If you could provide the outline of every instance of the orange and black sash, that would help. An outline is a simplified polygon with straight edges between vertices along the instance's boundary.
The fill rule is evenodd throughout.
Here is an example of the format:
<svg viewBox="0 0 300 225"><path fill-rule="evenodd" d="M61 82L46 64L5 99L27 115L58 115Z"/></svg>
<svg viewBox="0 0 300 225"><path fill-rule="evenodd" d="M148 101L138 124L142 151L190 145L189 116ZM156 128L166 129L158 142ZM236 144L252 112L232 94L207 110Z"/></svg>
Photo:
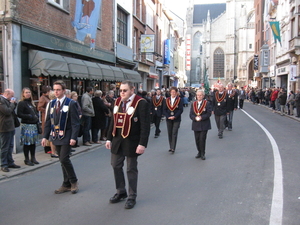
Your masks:
<svg viewBox="0 0 300 225"><path fill-rule="evenodd" d="M168 108L170 111L174 111L178 106L180 101L180 97L177 97L174 102L173 107L171 104L171 97L168 97L166 100L166 104Z"/></svg>
<svg viewBox="0 0 300 225"><path fill-rule="evenodd" d="M205 108L207 104L207 102L208 101L204 100L203 99L201 107L198 109L198 103L196 100L193 104L194 113L198 116L201 115Z"/></svg>

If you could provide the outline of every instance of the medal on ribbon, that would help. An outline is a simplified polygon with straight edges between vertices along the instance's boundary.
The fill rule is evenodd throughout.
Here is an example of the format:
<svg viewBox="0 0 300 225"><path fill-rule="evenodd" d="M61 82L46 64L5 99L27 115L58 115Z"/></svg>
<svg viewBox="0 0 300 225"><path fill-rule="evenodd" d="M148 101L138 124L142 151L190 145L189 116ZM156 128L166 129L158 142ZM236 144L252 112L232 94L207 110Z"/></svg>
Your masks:
<svg viewBox="0 0 300 225"><path fill-rule="evenodd" d="M205 100L203 100L200 108L198 110L198 103L196 100L193 104L193 108L194 112L197 116L195 118L196 121L200 121L201 117L200 119L200 115L204 112L202 111L205 111L205 108L207 104L207 101Z"/></svg>
<svg viewBox="0 0 300 225"><path fill-rule="evenodd" d="M218 90L215 94L215 98L218 103L217 105L220 106L222 101L224 100L226 96L226 92L224 91L221 97L219 97L219 93Z"/></svg>
<svg viewBox="0 0 300 225"><path fill-rule="evenodd" d="M173 117L174 113L174 109L175 111L176 107L177 109L180 101L180 98L179 97L175 99L173 106L171 104L171 99L170 97L166 99L166 104L168 108L171 112L170 113Z"/></svg>

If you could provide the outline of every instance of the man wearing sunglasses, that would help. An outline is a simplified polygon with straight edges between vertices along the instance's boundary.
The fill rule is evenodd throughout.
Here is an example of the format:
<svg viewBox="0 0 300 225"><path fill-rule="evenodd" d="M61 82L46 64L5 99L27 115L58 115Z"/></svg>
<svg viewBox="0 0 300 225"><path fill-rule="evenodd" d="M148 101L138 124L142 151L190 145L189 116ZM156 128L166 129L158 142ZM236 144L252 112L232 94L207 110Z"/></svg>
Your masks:
<svg viewBox="0 0 300 225"><path fill-rule="evenodd" d="M110 198L110 203L116 203L128 197L125 206L126 209L132 209L136 203L138 171L137 166L137 157L143 154L147 146L150 129L150 118L149 107L147 101L134 93L134 87L132 82L128 81L123 81L120 86L120 97L115 102L112 119L108 131L106 144L106 148L111 150L111 164L113 168L115 181L117 192L114 196ZM127 162L127 175L129 187L128 190L128 195L126 189L123 168L125 157Z"/></svg>

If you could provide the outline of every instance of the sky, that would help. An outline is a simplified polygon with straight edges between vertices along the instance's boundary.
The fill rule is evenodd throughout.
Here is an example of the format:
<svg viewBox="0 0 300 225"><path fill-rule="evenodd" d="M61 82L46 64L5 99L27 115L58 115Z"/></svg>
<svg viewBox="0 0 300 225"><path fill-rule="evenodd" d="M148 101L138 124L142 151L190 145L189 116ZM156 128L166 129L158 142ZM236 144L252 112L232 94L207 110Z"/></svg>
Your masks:
<svg viewBox="0 0 300 225"><path fill-rule="evenodd" d="M166 3L167 8L179 16L183 19L185 19L186 10L188 6L189 2L189 0L165 0L165 5ZM194 0L194 4L205 4L220 3L224 3L227 1L225 0Z"/></svg>

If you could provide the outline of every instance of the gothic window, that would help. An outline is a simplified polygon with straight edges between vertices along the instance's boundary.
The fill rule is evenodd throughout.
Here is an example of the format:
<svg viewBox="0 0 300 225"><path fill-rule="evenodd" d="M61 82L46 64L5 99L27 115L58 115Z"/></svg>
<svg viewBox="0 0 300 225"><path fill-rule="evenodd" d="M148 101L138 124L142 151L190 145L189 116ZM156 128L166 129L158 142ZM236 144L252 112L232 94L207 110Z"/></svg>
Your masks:
<svg viewBox="0 0 300 225"><path fill-rule="evenodd" d="M201 40L201 36L202 36L200 32L196 32L193 38L193 50L197 50L197 52L200 48Z"/></svg>
<svg viewBox="0 0 300 225"><path fill-rule="evenodd" d="M213 78L224 78L224 52L221 48L217 48L214 52L213 59L213 64L214 62L213 69Z"/></svg>

